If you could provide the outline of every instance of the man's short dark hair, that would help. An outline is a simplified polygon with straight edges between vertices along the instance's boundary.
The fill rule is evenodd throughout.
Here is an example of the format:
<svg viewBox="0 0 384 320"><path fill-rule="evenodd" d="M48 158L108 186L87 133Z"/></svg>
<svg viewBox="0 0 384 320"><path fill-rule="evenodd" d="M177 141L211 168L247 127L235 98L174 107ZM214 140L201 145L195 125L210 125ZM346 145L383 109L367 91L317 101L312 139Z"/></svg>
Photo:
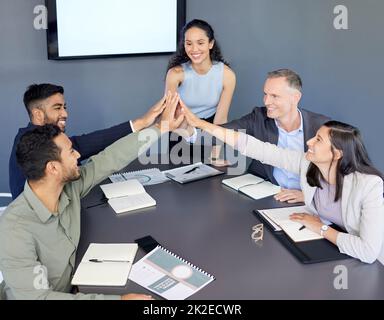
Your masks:
<svg viewBox="0 0 384 320"><path fill-rule="evenodd" d="M53 140L57 136L62 133L59 127L51 124L46 124L48 125L40 126L24 134L21 138L17 146L16 153L16 158L18 163L27 179L27 180L36 181L44 177L46 165L50 161L61 161L61 155L60 157L61 150Z"/></svg>
<svg viewBox="0 0 384 320"><path fill-rule="evenodd" d="M268 72L267 77L267 79L276 78L281 78L281 77L285 78L287 82L290 87L299 90L301 93L302 87L302 81L299 75L293 71L289 69L280 69L270 72Z"/></svg>
<svg viewBox="0 0 384 320"><path fill-rule="evenodd" d="M33 84L28 87L24 95L23 101L29 116L31 117L31 112L33 108L39 107L40 102L45 99L50 97L57 93L64 94L64 89L62 86L58 86L53 84L44 83L42 84Z"/></svg>

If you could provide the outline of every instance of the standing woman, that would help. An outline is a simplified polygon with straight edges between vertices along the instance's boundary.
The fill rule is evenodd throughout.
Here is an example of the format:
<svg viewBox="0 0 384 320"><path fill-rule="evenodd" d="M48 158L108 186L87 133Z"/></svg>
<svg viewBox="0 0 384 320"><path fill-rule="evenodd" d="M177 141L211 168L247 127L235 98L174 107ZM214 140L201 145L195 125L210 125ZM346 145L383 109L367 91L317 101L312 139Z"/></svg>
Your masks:
<svg viewBox="0 0 384 320"><path fill-rule="evenodd" d="M236 76L222 56L220 48L215 38L213 29L208 23L202 20L195 19L186 24L182 29L180 40L176 54L170 60L167 71L165 92L169 91L174 92L178 91L182 101L187 104L194 113L200 118L212 123L219 125L227 122L228 114L236 83Z"/></svg>
<svg viewBox="0 0 384 320"><path fill-rule="evenodd" d="M291 215L291 219L300 223L309 229L324 236L329 241L338 246L339 251L368 263L372 263L378 258L384 259L384 221L383 174L373 167L365 148L358 128L336 121L326 122L317 132L316 136L307 141L308 152L304 154L297 151L280 148L272 144L263 142L251 136L210 124L198 118L181 102L186 119L190 125L204 130L231 145L247 156L267 164L300 174L300 183L304 194L305 204L314 214L304 212Z"/></svg>

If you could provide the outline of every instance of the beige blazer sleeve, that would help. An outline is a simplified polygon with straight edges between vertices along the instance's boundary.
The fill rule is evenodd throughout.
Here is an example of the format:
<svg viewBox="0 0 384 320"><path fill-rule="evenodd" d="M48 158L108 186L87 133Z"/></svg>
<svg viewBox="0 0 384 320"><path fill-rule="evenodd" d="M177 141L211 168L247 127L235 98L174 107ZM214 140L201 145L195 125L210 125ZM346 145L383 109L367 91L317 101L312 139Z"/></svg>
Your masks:
<svg viewBox="0 0 384 320"><path fill-rule="evenodd" d="M383 182L381 178L377 176L359 174L357 179L353 180L345 179L343 188L351 188L350 192L343 192L343 197L345 196L343 207L345 220L345 226L347 229L348 233L338 233L337 242L340 252L347 254L360 260L367 263L373 263L380 255L383 249L384 227L384 211L383 188Z"/></svg>
<svg viewBox="0 0 384 320"><path fill-rule="evenodd" d="M248 157L258 160L264 164L271 165L275 167L281 168L296 174L300 174L302 163L304 159L304 153L298 151L281 148L273 144L267 142L263 142L249 135L243 134L245 133L240 133L239 140L245 141L245 149L240 147L239 151Z"/></svg>

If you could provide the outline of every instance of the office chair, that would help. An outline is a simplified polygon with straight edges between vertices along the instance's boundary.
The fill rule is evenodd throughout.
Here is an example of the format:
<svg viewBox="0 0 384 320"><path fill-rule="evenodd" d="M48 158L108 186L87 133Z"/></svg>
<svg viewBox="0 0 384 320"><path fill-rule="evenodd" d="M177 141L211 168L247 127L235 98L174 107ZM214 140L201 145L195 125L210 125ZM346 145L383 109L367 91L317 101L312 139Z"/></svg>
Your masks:
<svg viewBox="0 0 384 320"><path fill-rule="evenodd" d="M7 207L3 205L6 204L8 205L11 202L12 196L10 193L0 193L0 216L6 208Z"/></svg>

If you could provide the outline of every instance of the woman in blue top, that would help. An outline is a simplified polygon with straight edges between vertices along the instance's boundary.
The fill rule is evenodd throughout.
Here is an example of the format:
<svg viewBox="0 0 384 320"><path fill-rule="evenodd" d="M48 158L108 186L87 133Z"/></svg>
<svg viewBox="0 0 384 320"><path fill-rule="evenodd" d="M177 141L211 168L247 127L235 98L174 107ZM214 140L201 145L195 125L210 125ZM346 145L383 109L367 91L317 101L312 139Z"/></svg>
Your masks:
<svg viewBox="0 0 384 320"><path fill-rule="evenodd" d="M181 100L188 105L197 116L210 122L219 125L227 122L228 114L236 83L236 76L222 56L219 45L215 39L212 27L206 21L195 19L186 24L182 29L180 40L176 54L171 59L168 66L165 91L179 92Z"/></svg>

